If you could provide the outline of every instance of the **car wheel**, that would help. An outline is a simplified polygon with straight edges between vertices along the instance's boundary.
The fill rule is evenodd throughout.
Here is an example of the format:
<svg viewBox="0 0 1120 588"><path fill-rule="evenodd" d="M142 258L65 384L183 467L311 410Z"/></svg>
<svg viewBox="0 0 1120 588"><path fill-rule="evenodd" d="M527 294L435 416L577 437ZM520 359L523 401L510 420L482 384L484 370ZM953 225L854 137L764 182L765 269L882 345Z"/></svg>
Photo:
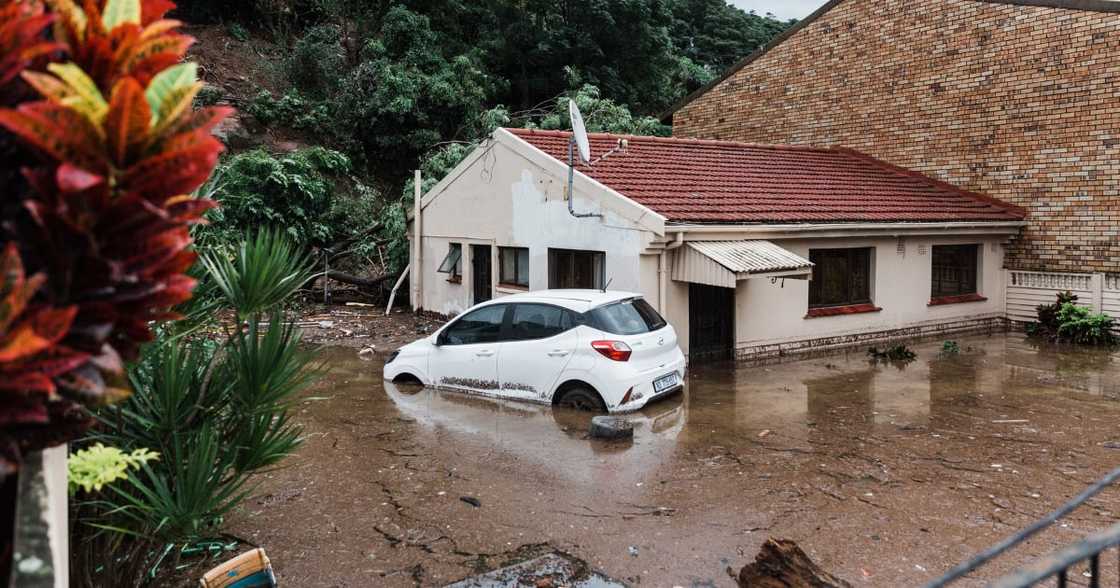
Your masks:
<svg viewBox="0 0 1120 588"><path fill-rule="evenodd" d="M606 408L602 400L597 393L589 389L581 387L571 389L564 393L557 403L560 406L573 409L594 412L605 412Z"/></svg>

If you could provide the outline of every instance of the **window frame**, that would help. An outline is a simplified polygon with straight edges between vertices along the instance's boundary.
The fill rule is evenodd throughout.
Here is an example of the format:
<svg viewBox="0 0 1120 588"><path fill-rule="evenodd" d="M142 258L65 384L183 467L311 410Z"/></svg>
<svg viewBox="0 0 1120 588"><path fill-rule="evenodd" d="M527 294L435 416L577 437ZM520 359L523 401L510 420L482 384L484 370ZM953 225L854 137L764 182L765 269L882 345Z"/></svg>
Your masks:
<svg viewBox="0 0 1120 588"><path fill-rule="evenodd" d="M602 289L606 282L606 251L560 248L548 248L548 289L565 289L559 283L558 275L560 256L566 256L569 261L567 269L575 269L575 255L588 255L593 257L593 284L585 289ZM598 264L598 272L594 271L594 264Z"/></svg>
<svg viewBox="0 0 1120 588"><path fill-rule="evenodd" d="M930 299L935 300L953 297L960 297L977 296L980 292L980 257L982 250L982 245L978 243L964 243L960 244L944 244L930 245ZM963 283L959 276L957 282L958 290L952 292L938 291L938 287L944 284L947 280L937 278L938 268L937 260L938 250L944 251L948 249L958 250L954 254L955 260L958 264L963 259L970 258L971 272L971 290L967 291L958 288ZM954 266L958 272L968 269L968 264ZM963 249L971 249L971 256L962 252ZM945 268L950 266L943 265L940 267Z"/></svg>
<svg viewBox="0 0 1120 588"><path fill-rule="evenodd" d="M448 242L448 252L442 262L437 268L437 273L443 273L448 274L447 281L453 283L462 283L463 244L456 242ZM445 263L452 254L452 252L457 247L459 252L458 258L453 266L447 270L443 269Z"/></svg>
<svg viewBox="0 0 1120 588"><path fill-rule="evenodd" d="M874 295L873 289L874 279L874 259L875 247L839 247L837 248L821 248L809 250L809 258L813 265L813 276L809 283L808 296L808 306L809 310L864 305L873 305ZM857 297L853 294L856 290L855 282L849 279L847 283L847 294L844 301L835 301L823 302L819 300L822 281L817 272L822 270L819 256L824 255L836 256L841 252L846 255L850 278L853 263L859 254L866 253L864 277L866 293L866 297Z"/></svg>
<svg viewBox="0 0 1120 588"><path fill-rule="evenodd" d="M530 248L526 247L506 246L498 246L498 285L502 287L515 288L528 290L530 287L531 277L529 273L531 264ZM508 251L514 254L513 262L514 266L512 281L506 279L504 258ZM516 280L521 273L519 260L521 251L525 251L524 284Z"/></svg>
<svg viewBox="0 0 1120 588"><path fill-rule="evenodd" d="M500 342L514 342L537 341L549 339L566 333L574 329L584 323L580 313L562 306L541 302L520 302L508 304L512 307L505 322L505 325L508 331L500 337ZM525 307L527 306L538 306L558 309L561 313L569 316L570 323L568 327L553 334L542 337L522 338L514 337L514 318L518 307Z"/></svg>
<svg viewBox="0 0 1120 588"><path fill-rule="evenodd" d="M471 310L457 317L441 330L437 336L437 346L457 346L494 344L504 342L504 338L508 330L508 327L512 313L512 303L495 303ZM502 317L497 336L493 341L479 341L468 343L453 343L448 340L449 332L456 326L473 314L487 310L497 307L501 307L503 311Z"/></svg>

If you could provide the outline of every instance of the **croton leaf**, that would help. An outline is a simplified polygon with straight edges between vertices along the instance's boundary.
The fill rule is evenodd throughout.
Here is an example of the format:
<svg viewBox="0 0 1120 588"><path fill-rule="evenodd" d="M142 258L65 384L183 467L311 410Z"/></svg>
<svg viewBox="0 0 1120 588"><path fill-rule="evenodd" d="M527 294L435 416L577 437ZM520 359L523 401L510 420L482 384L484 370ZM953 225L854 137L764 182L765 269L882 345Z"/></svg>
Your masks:
<svg viewBox="0 0 1120 588"><path fill-rule="evenodd" d="M66 28L77 33L76 38L72 39L74 41L81 41L87 28L87 18L85 12L71 0L45 0L55 14L61 15L62 21Z"/></svg>
<svg viewBox="0 0 1120 588"><path fill-rule="evenodd" d="M62 99L61 103L72 108L88 118L96 125L101 125L108 110L108 105L97 86L96 82L74 63L53 63L48 66L48 70L62 80L70 90L70 95Z"/></svg>
<svg viewBox="0 0 1120 588"><path fill-rule="evenodd" d="M7 333L8 328L23 311L33 295L42 285L46 279L45 274L38 274L30 278L26 277L21 258L14 243L8 243L0 257L0 339Z"/></svg>
<svg viewBox="0 0 1120 588"><path fill-rule="evenodd" d="M74 350L64 346L57 345L26 360L14 364L6 364L12 367L0 366L0 374L17 370L24 372L33 372L52 378L75 369L90 360L91 354Z"/></svg>
<svg viewBox="0 0 1120 588"><path fill-rule="evenodd" d="M167 95L161 105L161 111L156 115L157 123L151 132L156 135L161 135L179 119L192 105L194 99L203 86L200 81L190 85L176 88Z"/></svg>
<svg viewBox="0 0 1120 588"><path fill-rule="evenodd" d="M52 346L65 336L77 312L76 305L62 308L43 308L34 312L30 312L30 316L20 321L6 334L0 340L0 363L24 360Z"/></svg>
<svg viewBox="0 0 1120 588"><path fill-rule="evenodd" d="M175 4L169 0L141 0L142 10L142 25L146 26L163 18L166 13L175 8Z"/></svg>
<svg viewBox="0 0 1120 588"><path fill-rule="evenodd" d="M32 145L42 150L59 161L69 161L84 168L99 171L105 169L103 149L101 149L101 130L90 125L90 121L70 108L43 101L20 105L16 110L0 109L0 124Z"/></svg>
<svg viewBox="0 0 1120 588"><path fill-rule="evenodd" d="M176 195L193 191L205 182L217 161L217 157L223 148L220 142L211 137L206 141L187 149L154 155L135 164L126 171L121 184L121 188L141 193L150 199L157 199L161 206L166 199Z"/></svg>
<svg viewBox="0 0 1120 588"><path fill-rule="evenodd" d="M141 4L140 0L108 0L102 14L102 21L106 29L111 31L121 24L130 23L140 25L141 21Z"/></svg>
<svg viewBox="0 0 1120 588"><path fill-rule="evenodd" d="M128 72L156 56L161 55L169 55L177 62L194 40L190 36L184 35L163 33L148 37L146 30L138 37L138 41L129 47L123 48L118 62L123 72ZM178 26L178 21L159 21L163 23L173 23Z"/></svg>
<svg viewBox="0 0 1120 588"><path fill-rule="evenodd" d="M144 26L138 40L142 41L154 38L162 35L182 26L182 22L174 19L157 19Z"/></svg>
<svg viewBox="0 0 1120 588"><path fill-rule="evenodd" d="M175 92L181 88L191 86L197 82L197 63L183 63L168 68L153 77L146 90L146 95L153 117L150 126L155 126L159 122L158 115L164 111L164 103L174 96Z"/></svg>
<svg viewBox="0 0 1120 588"><path fill-rule="evenodd" d="M109 109L105 124L106 142L113 161L122 167L128 160L133 147L144 142L147 136L151 114L143 89L137 81L130 77L124 77L117 82L112 91Z"/></svg>
<svg viewBox="0 0 1120 588"><path fill-rule="evenodd" d="M56 175L57 184L60 190L64 192L82 192L100 184L106 179L102 175L95 174L67 162L62 164L57 168Z"/></svg>

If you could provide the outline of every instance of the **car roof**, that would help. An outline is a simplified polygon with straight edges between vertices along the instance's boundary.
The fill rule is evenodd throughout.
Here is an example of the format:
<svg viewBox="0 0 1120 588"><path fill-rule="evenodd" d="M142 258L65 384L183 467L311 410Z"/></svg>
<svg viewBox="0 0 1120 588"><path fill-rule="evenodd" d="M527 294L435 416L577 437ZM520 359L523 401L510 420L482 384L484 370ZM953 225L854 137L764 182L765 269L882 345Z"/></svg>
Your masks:
<svg viewBox="0 0 1120 588"><path fill-rule="evenodd" d="M554 289L520 293L501 297L490 301L490 303L540 303L551 304L582 312L608 303L643 296L637 293L622 291L610 291L587 289Z"/></svg>

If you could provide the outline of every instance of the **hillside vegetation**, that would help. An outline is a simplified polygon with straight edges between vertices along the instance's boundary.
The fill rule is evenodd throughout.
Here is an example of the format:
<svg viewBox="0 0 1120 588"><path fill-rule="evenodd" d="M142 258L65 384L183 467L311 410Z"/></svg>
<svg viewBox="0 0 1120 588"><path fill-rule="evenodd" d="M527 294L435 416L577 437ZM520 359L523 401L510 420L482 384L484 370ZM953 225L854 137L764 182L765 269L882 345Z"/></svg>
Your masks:
<svg viewBox="0 0 1120 588"><path fill-rule="evenodd" d="M209 189L231 212L216 212L199 237L210 242L230 240L264 224L281 226L309 248L362 251L361 255L341 255L352 270L367 274L395 274L407 258L403 237L405 209L411 204L411 170L423 169L426 184L434 183L468 152L472 144L499 126L566 127L566 101L577 100L591 129L640 134L669 133L654 117L792 24L740 11L721 0L486 0L482 1L250 0L233 4L216 0L193 0L181 3L177 15L209 34L196 52L210 85L198 98L204 102L231 102L240 109L243 129L228 141L234 149L220 167ZM339 222L349 211L361 211L368 223Z"/></svg>

